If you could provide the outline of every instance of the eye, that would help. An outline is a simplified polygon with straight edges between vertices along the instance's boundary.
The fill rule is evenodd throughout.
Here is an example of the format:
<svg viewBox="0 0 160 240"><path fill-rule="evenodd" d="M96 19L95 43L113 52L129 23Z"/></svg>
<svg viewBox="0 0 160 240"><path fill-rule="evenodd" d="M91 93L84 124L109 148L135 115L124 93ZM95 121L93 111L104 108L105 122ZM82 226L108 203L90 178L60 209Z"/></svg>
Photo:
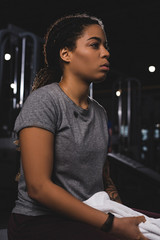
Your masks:
<svg viewBox="0 0 160 240"><path fill-rule="evenodd" d="M89 45L95 49L98 49L99 47L99 43L97 42L95 42Z"/></svg>

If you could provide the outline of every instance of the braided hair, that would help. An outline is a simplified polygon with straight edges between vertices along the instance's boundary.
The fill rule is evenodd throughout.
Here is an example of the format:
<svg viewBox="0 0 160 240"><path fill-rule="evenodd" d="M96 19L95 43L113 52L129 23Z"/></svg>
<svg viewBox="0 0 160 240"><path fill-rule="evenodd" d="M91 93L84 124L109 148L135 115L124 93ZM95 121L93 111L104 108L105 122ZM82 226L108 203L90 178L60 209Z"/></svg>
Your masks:
<svg viewBox="0 0 160 240"><path fill-rule="evenodd" d="M51 25L47 32L45 36L45 41L43 46L43 50L45 66L38 72L34 80L32 88L32 91L38 88L51 83L55 82L59 82L63 73L60 57L59 52L60 54L60 49L62 49L65 47L72 51L76 48L76 41L83 33L85 27L91 25L96 24L102 27L102 29L104 28L101 20L95 17L87 15L88 14L76 14L74 15L69 15L61 18Z"/></svg>

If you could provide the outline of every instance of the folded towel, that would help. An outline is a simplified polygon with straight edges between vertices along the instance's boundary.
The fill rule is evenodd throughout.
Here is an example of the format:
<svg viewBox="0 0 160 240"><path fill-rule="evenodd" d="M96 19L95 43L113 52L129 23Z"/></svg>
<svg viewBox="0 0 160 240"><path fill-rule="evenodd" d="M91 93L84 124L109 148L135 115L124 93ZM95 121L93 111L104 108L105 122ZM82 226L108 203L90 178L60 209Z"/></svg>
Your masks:
<svg viewBox="0 0 160 240"><path fill-rule="evenodd" d="M143 216L141 215L145 216L146 222L144 223L140 223L139 226L140 230L143 234L145 236L150 240L160 240L160 218L157 219L151 218L128 207L124 205L111 200L110 200L109 196L105 191L101 191L101 192L96 193L88 199L89 200L84 201L84 203L96 209L97 209L106 213L110 212L115 215L115 216L120 218L122 217L126 217Z"/></svg>

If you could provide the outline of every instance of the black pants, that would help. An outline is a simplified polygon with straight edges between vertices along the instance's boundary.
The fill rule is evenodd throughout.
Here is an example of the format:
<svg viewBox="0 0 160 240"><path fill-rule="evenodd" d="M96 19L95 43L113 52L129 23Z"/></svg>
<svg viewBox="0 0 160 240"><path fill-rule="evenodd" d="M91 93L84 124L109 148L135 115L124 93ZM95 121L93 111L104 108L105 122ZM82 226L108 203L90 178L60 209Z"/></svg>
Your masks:
<svg viewBox="0 0 160 240"><path fill-rule="evenodd" d="M104 232L94 227L87 224L75 221L60 217L50 216L27 216L19 214L12 214L9 221L8 228L8 239L11 240L117 240Z"/></svg>
<svg viewBox="0 0 160 240"><path fill-rule="evenodd" d="M8 226L8 239L11 240L118 240L112 237L108 234L94 227L87 224L75 221L59 216L37 216L35 217L31 216L27 216L19 214L11 214ZM146 215L150 217L156 218L160 218L160 214L153 213L145 211L134 209L135 210L141 212Z"/></svg>

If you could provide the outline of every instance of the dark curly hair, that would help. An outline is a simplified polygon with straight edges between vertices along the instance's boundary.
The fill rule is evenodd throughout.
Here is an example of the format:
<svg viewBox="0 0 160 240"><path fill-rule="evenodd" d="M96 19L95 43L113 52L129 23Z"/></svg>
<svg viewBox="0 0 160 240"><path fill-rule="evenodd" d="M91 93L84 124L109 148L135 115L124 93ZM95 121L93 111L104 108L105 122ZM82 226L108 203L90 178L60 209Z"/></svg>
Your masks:
<svg viewBox="0 0 160 240"><path fill-rule="evenodd" d="M37 74L34 80L32 88L32 91L42 86L49 84L53 82L59 82L63 72L60 63L60 57L59 53L62 48L66 47L71 50L74 50L76 46L76 41L83 33L85 27L91 25L96 24L100 26L101 26L103 30L104 28L103 24L101 20L93 16L90 16L86 14L77 14L73 15L69 15L61 18L51 25L47 32L45 36L45 40L43 48L44 57L45 65Z"/></svg>

